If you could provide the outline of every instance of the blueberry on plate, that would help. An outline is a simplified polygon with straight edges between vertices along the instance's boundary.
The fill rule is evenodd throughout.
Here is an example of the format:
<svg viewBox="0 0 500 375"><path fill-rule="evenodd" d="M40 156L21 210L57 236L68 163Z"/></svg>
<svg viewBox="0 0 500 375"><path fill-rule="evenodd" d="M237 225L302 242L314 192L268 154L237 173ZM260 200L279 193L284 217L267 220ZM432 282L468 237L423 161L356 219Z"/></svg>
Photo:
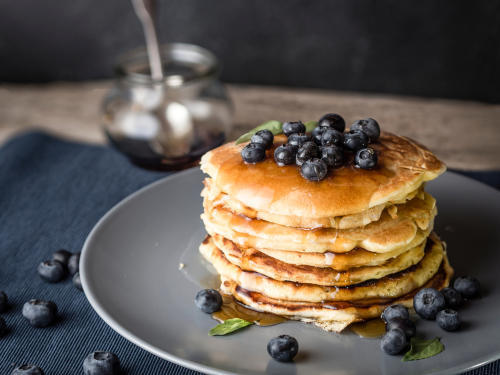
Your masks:
<svg viewBox="0 0 500 375"><path fill-rule="evenodd" d="M448 287L441 290L446 302L446 307L454 309L459 308L463 303L463 298L461 294L456 290L452 288Z"/></svg>
<svg viewBox="0 0 500 375"><path fill-rule="evenodd" d="M288 335L281 335L271 339L267 345L267 351L270 356L274 359L281 362L288 362L292 361L298 352L299 347L296 339Z"/></svg>
<svg viewBox="0 0 500 375"><path fill-rule="evenodd" d="M39 328L47 327L55 322L57 313L57 305L51 301L47 301L32 299L24 304L22 311L22 315L27 319L32 326Z"/></svg>
<svg viewBox="0 0 500 375"><path fill-rule="evenodd" d="M386 334L382 337L380 345L381 349L386 353L390 355L396 355L400 353L407 348L408 344L408 340L403 330L399 329L400 328L396 328L386 332Z"/></svg>
<svg viewBox="0 0 500 375"><path fill-rule="evenodd" d="M52 260L57 261L58 261L67 267L68 261L72 253L64 249L60 249L53 253L52 258Z"/></svg>
<svg viewBox="0 0 500 375"><path fill-rule="evenodd" d="M479 281L475 278L470 276L460 277L456 278L453 285L454 289L461 293L463 297L468 298L474 298L479 296L480 292L480 285Z"/></svg>
<svg viewBox="0 0 500 375"><path fill-rule="evenodd" d="M28 364L24 364L15 368L11 374L12 375L44 375L44 373L42 369L37 366Z"/></svg>
<svg viewBox="0 0 500 375"><path fill-rule="evenodd" d="M332 128L327 128L323 131L321 139L321 145L324 146L331 146L333 145L338 146L342 146L343 144L344 138L343 133L340 132Z"/></svg>
<svg viewBox="0 0 500 375"><path fill-rule="evenodd" d="M273 146L274 136L272 132L268 130L260 130L255 133L251 138L251 143L254 143L263 145L265 149L269 149Z"/></svg>
<svg viewBox="0 0 500 375"><path fill-rule="evenodd" d="M311 134L311 136L313 140L316 144L321 145L321 143L322 135L327 128L323 128L318 126L319 127L314 128Z"/></svg>
<svg viewBox="0 0 500 375"><path fill-rule="evenodd" d="M319 181L323 180L326 176L328 172L328 168L326 164L322 159L315 158L310 160L306 160L302 165L300 170L300 174L306 179L310 181Z"/></svg>
<svg viewBox="0 0 500 375"><path fill-rule="evenodd" d="M345 129L345 121L339 114L331 113L330 113L325 115L319 120L318 124L320 127L327 128L332 128L342 133Z"/></svg>
<svg viewBox="0 0 500 375"><path fill-rule="evenodd" d="M282 126L283 133L288 137L292 134L299 133L304 133L306 132L306 128L304 124L300 121L297 121L293 122L285 122Z"/></svg>
<svg viewBox="0 0 500 375"><path fill-rule="evenodd" d="M319 156L319 148L314 142L310 141L305 143L298 149L296 156L296 163L299 167L300 166L306 161L311 159L316 158Z"/></svg>
<svg viewBox="0 0 500 375"><path fill-rule="evenodd" d="M357 151L354 160L356 168L357 167L363 169L368 169L366 170L372 169L377 165L378 157L376 151L371 148L364 148Z"/></svg>
<svg viewBox="0 0 500 375"><path fill-rule="evenodd" d="M376 142L380 135L380 129L379 125L377 121L371 118L364 119L358 120L351 125L350 131L360 131L364 133L368 136L370 142Z"/></svg>
<svg viewBox="0 0 500 375"><path fill-rule="evenodd" d="M0 318L0 338L6 335L8 330L7 327L6 321L1 317Z"/></svg>
<svg viewBox="0 0 500 375"><path fill-rule="evenodd" d="M341 167L344 163L344 156L343 149L339 147L335 146L325 146L321 148L321 159L326 163L328 167L336 168Z"/></svg>
<svg viewBox="0 0 500 375"><path fill-rule="evenodd" d="M5 292L4 291L0 291L0 313L5 312L8 308L8 298Z"/></svg>
<svg viewBox="0 0 500 375"><path fill-rule="evenodd" d="M344 147L349 150L353 152L354 152L363 148L366 148L368 144L368 137L365 133L361 132L357 131L359 132L350 132L345 134L344 137Z"/></svg>
<svg viewBox="0 0 500 375"><path fill-rule="evenodd" d="M311 142L311 138L309 135L302 133L292 133L288 138L288 143L298 148L300 147L307 142Z"/></svg>
<svg viewBox="0 0 500 375"><path fill-rule="evenodd" d="M204 312L210 314L220 310L223 302L222 297L218 291L213 289L204 289L199 291L196 295L195 299L195 303L198 308Z"/></svg>
<svg viewBox="0 0 500 375"><path fill-rule="evenodd" d="M83 363L83 367L84 375L111 375L120 374L120 362L118 357L114 354L110 352L101 351L97 351L88 355L85 359Z"/></svg>
<svg viewBox="0 0 500 375"><path fill-rule="evenodd" d="M297 147L293 146L289 144L283 144L275 149L274 156L275 161L279 166L283 166L293 164L295 163L295 158L297 151Z"/></svg>
<svg viewBox="0 0 500 375"><path fill-rule="evenodd" d="M386 329L388 331L395 329L401 329L405 334L407 338L410 338L416 335L416 327L413 321L409 319L404 319L399 317L395 317L393 318L387 322Z"/></svg>
<svg viewBox="0 0 500 375"><path fill-rule="evenodd" d="M446 302L444 297L441 292L433 288L424 288L419 291L414 297L413 304L414 302L414 308L418 315L423 318L429 320L434 320L437 313L441 310L445 308Z"/></svg>
<svg viewBox="0 0 500 375"><path fill-rule="evenodd" d="M72 281L74 286L81 291L83 291L82 283L81 282L80 274L81 273L77 272L73 275Z"/></svg>
<svg viewBox="0 0 500 375"><path fill-rule="evenodd" d="M397 318L403 319L404 320L408 320L409 318L409 313L408 309L404 306L400 304L395 304L393 305L387 306L384 310L381 315L381 319L385 321L387 323L391 320Z"/></svg>
<svg viewBox="0 0 500 375"><path fill-rule="evenodd" d="M66 275L66 271L64 266L60 261L48 260L50 261L45 261L39 264L38 269L38 273L40 277L46 281L53 283L61 281Z"/></svg>
<svg viewBox="0 0 500 375"><path fill-rule="evenodd" d="M436 321L440 328L447 331L454 331L458 330L460 326L460 322L458 312L454 310L450 309L445 309L438 312L436 316Z"/></svg>
<svg viewBox="0 0 500 375"><path fill-rule="evenodd" d="M71 255L68 261L67 267L70 274L71 275L73 276L75 273L79 271L80 252L79 252Z"/></svg>

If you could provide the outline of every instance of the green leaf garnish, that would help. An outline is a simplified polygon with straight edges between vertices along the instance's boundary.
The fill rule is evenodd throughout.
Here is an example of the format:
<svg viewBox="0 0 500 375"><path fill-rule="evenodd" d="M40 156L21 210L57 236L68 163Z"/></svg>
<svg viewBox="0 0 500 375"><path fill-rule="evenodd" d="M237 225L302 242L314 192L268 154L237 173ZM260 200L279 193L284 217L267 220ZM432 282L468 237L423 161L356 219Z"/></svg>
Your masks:
<svg viewBox="0 0 500 375"><path fill-rule="evenodd" d="M427 340L416 338L415 337L411 339L411 345L410 350L406 353L402 359L402 361L409 361L423 359L428 358L434 356L438 354L444 350L444 345L440 342L440 338L435 338L431 340Z"/></svg>
<svg viewBox="0 0 500 375"><path fill-rule="evenodd" d="M216 336L225 335L231 333L254 323L238 318L231 318L233 319L228 319L224 321L224 323L219 324L212 328L209 332L209 336Z"/></svg>
<svg viewBox="0 0 500 375"><path fill-rule="evenodd" d="M313 131L316 126L317 128L318 122L316 121L307 121L306 123L305 121L306 132L311 132Z"/></svg>
<svg viewBox="0 0 500 375"><path fill-rule="evenodd" d="M271 131L274 135L281 134L282 132L282 123L276 120L272 120L264 123L260 125L239 137L236 141L235 143L238 144L249 141L252 136L257 132L260 130L267 130Z"/></svg>

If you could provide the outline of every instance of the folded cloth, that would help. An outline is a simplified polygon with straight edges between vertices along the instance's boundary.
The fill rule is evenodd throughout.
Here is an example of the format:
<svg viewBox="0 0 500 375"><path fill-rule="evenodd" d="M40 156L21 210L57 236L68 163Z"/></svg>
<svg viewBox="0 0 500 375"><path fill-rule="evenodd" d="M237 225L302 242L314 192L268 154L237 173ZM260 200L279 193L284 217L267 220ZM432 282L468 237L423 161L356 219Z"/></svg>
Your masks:
<svg viewBox="0 0 500 375"><path fill-rule="evenodd" d="M9 374L16 365L32 363L42 367L46 374L61 375L82 373L82 363L87 354L99 350L111 351L118 355L127 374L151 375L160 374L200 374L154 356L127 341L107 326L93 310L83 294L73 286L70 279L56 284L48 284L38 277L36 269L39 262L50 259L52 253L62 247L74 252L80 251L86 237L99 218L116 203L139 188L169 174L142 170L132 165L121 155L111 148L79 144L60 140L42 133L27 133L10 140L0 150L0 289L8 294L12 307L3 315L10 330L6 337L0 338L0 374ZM53 326L42 329L32 328L21 315L22 305L32 297L56 302L60 312L60 320ZM498 361L467 373L471 375L500 374L500 366Z"/></svg>

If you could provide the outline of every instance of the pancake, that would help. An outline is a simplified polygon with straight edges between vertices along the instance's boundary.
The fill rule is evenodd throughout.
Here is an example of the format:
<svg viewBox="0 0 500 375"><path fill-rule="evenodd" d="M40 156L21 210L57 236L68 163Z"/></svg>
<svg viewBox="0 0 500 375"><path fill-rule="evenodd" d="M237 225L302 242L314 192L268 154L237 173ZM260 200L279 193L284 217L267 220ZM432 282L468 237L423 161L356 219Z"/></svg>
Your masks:
<svg viewBox="0 0 500 375"><path fill-rule="evenodd" d="M342 253L350 251L358 247L374 252L382 253L395 251L402 248L406 249L418 237L426 237L432 228L434 218L436 214L435 201L429 194L425 193L425 199L414 199L399 207L396 218L392 218L388 212L384 212L379 220L362 227L343 230L324 228L306 230L299 228L288 227L261 220L248 218L242 215L235 214L221 207L213 207L209 201L204 200L205 211L202 215L202 219L208 232L220 234L241 246L247 247L310 252L330 252Z"/></svg>
<svg viewBox="0 0 500 375"><path fill-rule="evenodd" d="M293 265L280 261L252 248L240 249L232 242L218 235L212 237L213 242L224 254L227 260L238 266L243 270L256 272L269 277L275 280L284 281L289 281L327 286L345 286L358 283L372 279L379 279L383 277L403 270L416 264L423 258L424 254L425 241L419 245L377 266L365 266L343 271L337 271L330 268L322 268L307 266L301 266Z"/></svg>
<svg viewBox="0 0 500 375"><path fill-rule="evenodd" d="M260 293L271 298L288 301L311 302L315 303L329 301L358 301L363 300L367 302L373 299L392 299L402 296L423 285L436 274L444 256L444 251L441 241L434 235L427 240L425 255L419 263L400 272L386 276L380 279L369 280L364 282L343 287L333 287L310 284L304 284L287 281L278 281L258 273L245 271L232 263L225 257L223 252L215 246L213 241L209 236L200 246L200 252L214 267L223 278L232 280L245 289Z"/></svg>
<svg viewBox="0 0 500 375"><path fill-rule="evenodd" d="M259 219L287 226L311 229L320 228L325 228L348 229L363 226L380 219L382 212L387 209L391 216L396 215L398 206L405 203L409 200L419 198L424 200L423 185L416 190L410 193L400 201L389 201L371 208L359 213L337 217L315 218L310 218L292 215L287 216L265 211L258 211L244 205L221 191L213 182L212 178L206 178L203 183L205 187L202 191L201 196L212 202L213 205L225 208L232 212L254 219Z"/></svg>
<svg viewBox="0 0 500 375"><path fill-rule="evenodd" d="M272 157L274 149L286 141L285 135L276 136L273 147L267 151L268 157L262 162L255 164L245 164L242 159L240 153L245 144L236 145L233 141L204 154L201 161L201 169L209 175L220 190L242 204L255 210L279 215L309 218L329 218L360 213L374 207L391 202L401 201L412 192L416 190L425 182L433 179L445 171L445 166L428 150L410 139L383 132L378 142L371 145L379 154L377 167L373 170L365 170L354 167L350 161L340 168L331 170L326 178L319 182L311 182L301 177L298 168L294 165L278 167Z"/></svg>

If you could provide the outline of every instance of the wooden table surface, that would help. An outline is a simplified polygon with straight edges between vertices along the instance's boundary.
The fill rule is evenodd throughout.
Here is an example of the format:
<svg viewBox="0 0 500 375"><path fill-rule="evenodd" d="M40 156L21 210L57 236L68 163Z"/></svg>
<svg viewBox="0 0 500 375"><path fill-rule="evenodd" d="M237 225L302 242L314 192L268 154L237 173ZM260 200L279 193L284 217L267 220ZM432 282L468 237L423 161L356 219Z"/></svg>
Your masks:
<svg viewBox="0 0 500 375"><path fill-rule="evenodd" d="M411 137L429 147L451 168L467 170L500 170L500 105L465 101L434 99L303 89L295 89L255 86L227 85L235 108L234 127L230 135L231 139L262 122L270 119L285 120L307 120L316 119L326 112L336 112L342 115L348 124L359 118L368 117L376 118L383 129ZM99 112L101 100L112 84L108 81L82 83L60 83L41 85L0 85L0 144L17 132L35 128L42 129L61 136L85 142L106 143L100 127Z"/></svg>

